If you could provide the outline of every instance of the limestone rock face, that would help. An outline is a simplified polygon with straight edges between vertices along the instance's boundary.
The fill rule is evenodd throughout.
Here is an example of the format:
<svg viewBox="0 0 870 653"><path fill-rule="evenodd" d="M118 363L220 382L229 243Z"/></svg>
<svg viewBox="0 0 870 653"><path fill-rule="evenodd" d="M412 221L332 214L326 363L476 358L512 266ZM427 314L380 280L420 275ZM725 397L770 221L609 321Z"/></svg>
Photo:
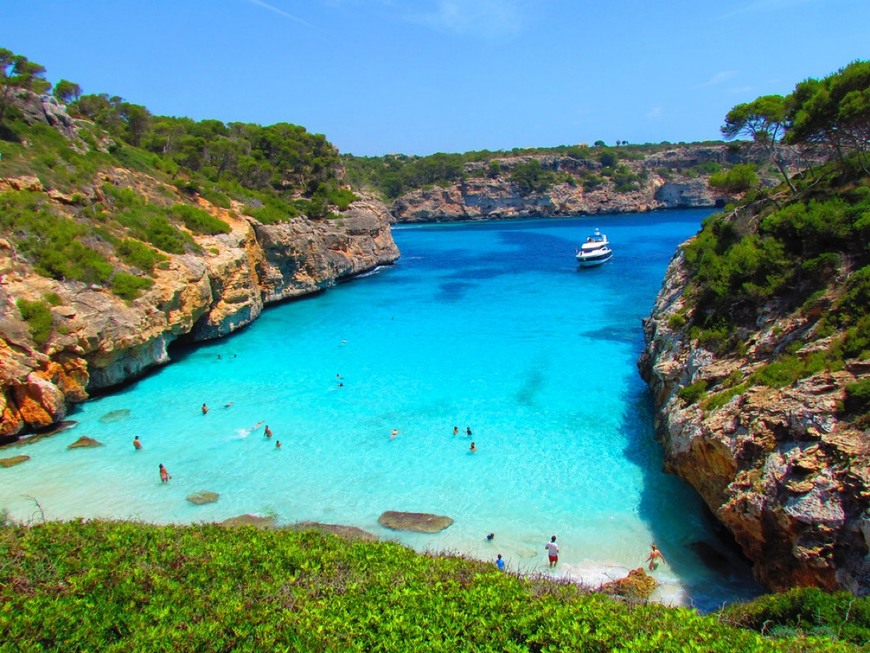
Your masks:
<svg viewBox="0 0 870 653"><path fill-rule="evenodd" d="M169 361L169 345L180 339L192 342L222 337L254 321L266 304L320 291L340 280L393 262L400 256L389 229L389 215L384 204L368 197L354 203L339 218L314 221L299 218L286 223L267 226L233 212L200 203L231 226L231 233L214 236L193 235L202 252L170 256L168 264L155 270L154 286L132 301L124 301L106 289L77 282L60 282L37 275L7 241L0 242L0 438L14 440L17 434L46 428L65 419L68 404L85 400L93 391L117 386ZM61 300L51 308L53 331L47 343L37 345L15 302L20 298L31 300L51 296ZM112 183L130 184L146 194L158 181L138 178L128 171L116 171L107 177ZM0 179L0 192L16 188L43 189L38 179ZM161 187L163 196L175 191L173 187Z"/></svg>
<svg viewBox="0 0 870 653"><path fill-rule="evenodd" d="M589 173L598 174L602 167L597 161L576 159L568 156L518 156L492 160L501 172L495 177L483 175L480 162L466 163L468 178L446 185L410 191L394 201L391 212L396 222L426 222L534 217L560 217L608 213L645 212L659 209L709 207L723 205L732 198L709 186L706 177L690 177L683 173L684 169L711 163L720 164L754 160L755 154L750 151L739 153L725 145L702 147L682 147L650 155L644 160L618 162L639 178L633 190L618 191L611 180L602 176L599 185L585 189L582 175ZM511 181L511 169L534 158L542 169L556 173L564 180L552 185L544 192L522 193L517 185Z"/></svg>
<svg viewBox="0 0 870 653"><path fill-rule="evenodd" d="M643 323L647 344L639 363L641 373L649 384L657 404L656 433L665 450L666 468L687 480L698 491L712 511L731 532L754 567L757 578L773 590L808 584L831 590L842 588L861 595L870 593L870 526L870 437L839 417L838 406L843 400L845 386L870 376L870 365L860 361L848 362L841 372L822 371L781 389L749 385L743 390L732 388L769 360L774 351L773 340L789 341L809 328L804 317L780 312L773 305L759 320L759 331L745 335L746 353L738 359L717 357L687 336L681 325L693 309L682 297L687 278L680 253L672 261L652 313ZM707 399L721 398L713 404L689 403L677 395L680 388L699 381L707 382ZM810 340L808 348L820 346Z"/></svg>

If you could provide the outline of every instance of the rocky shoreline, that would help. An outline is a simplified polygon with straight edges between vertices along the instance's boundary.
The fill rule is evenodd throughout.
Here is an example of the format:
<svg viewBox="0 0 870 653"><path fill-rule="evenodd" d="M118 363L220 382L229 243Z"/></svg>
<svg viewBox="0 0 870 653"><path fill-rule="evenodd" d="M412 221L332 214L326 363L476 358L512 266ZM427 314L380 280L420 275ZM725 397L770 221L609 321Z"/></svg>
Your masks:
<svg viewBox="0 0 870 653"><path fill-rule="evenodd" d="M339 220L312 221L300 217L275 225L263 225L237 211L221 209L203 201L199 204L230 225L231 233L194 237L203 254L172 255L166 268L156 270L154 286L135 300L125 301L107 290L78 282L60 282L34 274L8 241L0 239L0 331L4 335L0 342L0 436L10 442L23 433L43 429L63 421L69 404L83 401L93 392L102 391L127 382L169 361L168 347L176 341L197 342L223 337L254 321L266 305L321 292L337 282L397 261L399 253L390 233L390 217L382 203L369 197L354 202ZM15 305L15 299L44 297L50 294L60 300L51 310L53 335L45 347L38 347ZM159 185L165 194L176 190L149 178L130 179L128 170L107 176L114 183L135 183L142 192L153 192ZM36 178L0 180L0 190L25 187L39 193L42 186Z"/></svg>

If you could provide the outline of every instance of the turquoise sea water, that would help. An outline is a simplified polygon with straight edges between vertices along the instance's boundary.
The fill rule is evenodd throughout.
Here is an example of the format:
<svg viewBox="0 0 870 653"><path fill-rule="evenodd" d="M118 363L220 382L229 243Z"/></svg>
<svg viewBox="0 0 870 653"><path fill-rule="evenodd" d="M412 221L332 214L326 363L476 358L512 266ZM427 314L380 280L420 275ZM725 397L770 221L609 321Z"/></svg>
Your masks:
<svg viewBox="0 0 870 653"><path fill-rule="evenodd" d="M393 232L402 254L398 263L312 298L269 308L253 325L222 341L172 352L174 363L113 394L85 403L69 417L79 422L74 429L21 448L32 460L0 472L0 506L19 519L32 519L40 507L48 518L107 517L162 522L215 521L245 513L274 514L280 523L311 521L354 525L421 550L458 552L489 560L502 553L513 571L566 575L596 584L641 565L655 540L669 563L657 569L661 600L707 608L758 593L746 567L717 543L700 501L680 479L662 473L662 454L653 436L651 398L635 367L643 345L641 319L648 315L676 245L695 233L708 211L683 211L576 219L398 227ZM377 517L386 510L449 514L456 522L438 535L399 533L378 526ZM573 251L595 226L613 242L615 257L601 268L578 270ZM723 569L714 570L698 556L699 541L721 549ZM560 564L549 573L544 544L555 533L561 546ZM195 507L185 497L202 489L221 493L219 502ZM66 446L84 434L106 445L95 449L67 450ZM159 481L158 464L164 463L173 477L165 486ZM133 435L140 436L144 449L134 452Z"/></svg>

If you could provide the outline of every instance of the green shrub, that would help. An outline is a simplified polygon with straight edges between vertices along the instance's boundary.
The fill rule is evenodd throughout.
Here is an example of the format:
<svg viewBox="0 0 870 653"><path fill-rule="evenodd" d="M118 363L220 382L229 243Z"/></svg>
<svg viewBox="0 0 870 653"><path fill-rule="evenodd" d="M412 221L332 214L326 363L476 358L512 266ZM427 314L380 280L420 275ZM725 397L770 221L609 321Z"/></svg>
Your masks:
<svg viewBox="0 0 870 653"><path fill-rule="evenodd" d="M127 238L120 241L115 247L117 254L124 262L145 272L152 273L155 266L158 262L168 260L165 255L153 249L147 245L136 239Z"/></svg>
<svg viewBox="0 0 870 653"><path fill-rule="evenodd" d="M728 403L732 398L741 394L746 390L747 386L746 384L740 384L738 385L727 389L714 394L710 396L703 402L702 407L704 410L711 411L718 409Z"/></svg>
<svg viewBox="0 0 870 653"><path fill-rule="evenodd" d="M51 336L53 325L53 317L48 304L46 302L37 300L33 301L22 298L16 299L16 304L23 319L27 322L30 333L36 343L41 346L46 344Z"/></svg>
<svg viewBox="0 0 870 653"><path fill-rule="evenodd" d="M845 394L844 407L847 413L858 415L862 415L870 411L870 378L866 378L845 387Z"/></svg>
<svg viewBox="0 0 870 653"><path fill-rule="evenodd" d="M711 174L709 180L709 185L714 188L718 188L729 193L739 193L744 192L758 185L759 179L754 166L751 164L738 164L729 170L725 171L716 171Z"/></svg>
<svg viewBox="0 0 870 653"><path fill-rule="evenodd" d="M677 396L687 405L691 405L695 403L706 394L708 385L707 381L702 379L679 389Z"/></svg>
<svg viewBox="0 0 870 653"><path fill-rule="evenodd" d="M863 647L870 639L870 598L858 598L846 592L827 593L816 588L798 588L781 593L769 594L744 604L733 604L723 609L721 615L724 620L760 632L769 632L772 637L817 636L833 641L848 642Z"/></svg>
<svg viewBox="0 0 870 653"><path fill-rule="evenodd" d="M201 208L185 204L175 204L169 210L172 217L182 221L189 230L195 233L205 235L214 235L224 233L229 233L231 230L230 226L222 220L213 216Z"/></svg>
<svg viewBox="0 0 870 653"><path fill-rule="evenodd" d="M123 272L116 272L113 277L111 283L111 289L114 294L126 300L132 300L138 297L142 291L150 289L154 283L152 279L143 278Z"/></svg>

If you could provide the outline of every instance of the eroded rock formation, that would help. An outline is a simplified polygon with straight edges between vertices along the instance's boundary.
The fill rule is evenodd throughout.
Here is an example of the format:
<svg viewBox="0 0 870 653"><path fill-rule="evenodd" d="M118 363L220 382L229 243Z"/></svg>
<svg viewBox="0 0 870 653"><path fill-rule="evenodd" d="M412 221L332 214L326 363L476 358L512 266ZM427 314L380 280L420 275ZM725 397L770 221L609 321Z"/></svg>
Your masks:
<svg viewBox="0 0 870 653"><path fill-rule="evenodd" d="M300 218L276 225L263 225L236 213L209 207L233 228L229 234L195 237L203 253L172 256L167 268L155 270L155 286L129 303L112 294L109 290L75 282L59 282L36 275L7 242L0 241L0 385L1 437L39 429L63 420L69 403L84 400L91 392L120 384L169 361L168 346L181 337L194 342L221 337L256 320L266 304L318 292L341 280L396 260L399 254L389 230L389 216L384 206L371 198L355 202L340 220L313 221ZM53 335L45 347L37 347L15 303L18 298L38 298L50 295L60 298L59 306L53 308Z"/></svg>
<svg viewBox="0 0 870 653"><path fill-rule="evenodd" d="M757 578L771 589L784 589L795 586L817 586L831 590L844 588L862 596L870 592L870 436L839 416L846 385L870 376L870 362L850 361L838 372L821 371L781 389L749 384L743 390L738 383L772 358L775 342L797 342L807 348L824 347L825 341L811 337L811 317L782 311L772 305L759 316L757 330L745 335L745 355L719 358L689 337L683 325L694 309L684 296L688 276L679 253L670 265L651 317L645 320L646 347L638 366L652 389L657 407L656 433L665 450L666 468L684 478L696 489L754 563ZM705 382L714 403L681 399L679 390L699 381Z"/></svg>

